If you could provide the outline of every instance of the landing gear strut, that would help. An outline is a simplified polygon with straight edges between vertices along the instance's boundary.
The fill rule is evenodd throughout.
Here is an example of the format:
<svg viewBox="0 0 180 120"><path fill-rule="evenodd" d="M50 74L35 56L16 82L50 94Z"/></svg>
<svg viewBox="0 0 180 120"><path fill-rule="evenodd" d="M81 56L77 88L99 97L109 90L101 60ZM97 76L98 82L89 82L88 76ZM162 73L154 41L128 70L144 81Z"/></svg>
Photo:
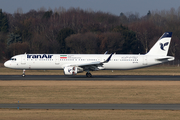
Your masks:
<svg viewBox="0 0 180 120"><path fill-rule="evenodd" d="M25 77L25 69L23 69L23 72L22 77Z"/></svg>
<svg viewBox="0 0 180 120"><path fill-rule="evenodd" d="M92 77L92 74L89 72L87 72L86 75L86 77L90 77L88 78Z"/></svg>

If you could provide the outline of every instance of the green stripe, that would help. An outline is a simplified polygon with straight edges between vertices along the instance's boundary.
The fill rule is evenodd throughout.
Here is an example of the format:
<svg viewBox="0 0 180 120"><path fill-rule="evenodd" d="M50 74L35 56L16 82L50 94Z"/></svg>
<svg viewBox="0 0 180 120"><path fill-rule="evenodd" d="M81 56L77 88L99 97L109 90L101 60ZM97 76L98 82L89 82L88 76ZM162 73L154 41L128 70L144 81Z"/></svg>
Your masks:
<svg viewBox="0 0 180 120"><path fill-rule="evenodd" d="M67 55L59 55L62 57L67 57Z"/></svg>

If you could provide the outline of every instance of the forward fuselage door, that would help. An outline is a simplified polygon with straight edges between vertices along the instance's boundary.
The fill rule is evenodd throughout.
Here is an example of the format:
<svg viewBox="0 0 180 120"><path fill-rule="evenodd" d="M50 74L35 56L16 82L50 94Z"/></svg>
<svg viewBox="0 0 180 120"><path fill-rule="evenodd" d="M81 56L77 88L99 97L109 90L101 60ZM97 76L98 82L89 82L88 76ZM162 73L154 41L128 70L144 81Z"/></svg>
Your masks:
<svg viewBox="0 0 180 120"><path fill-rule="evenodd" d="M24 56L21 56L21 64L24 65L26 64L26 55L22 55Z"/></svg>

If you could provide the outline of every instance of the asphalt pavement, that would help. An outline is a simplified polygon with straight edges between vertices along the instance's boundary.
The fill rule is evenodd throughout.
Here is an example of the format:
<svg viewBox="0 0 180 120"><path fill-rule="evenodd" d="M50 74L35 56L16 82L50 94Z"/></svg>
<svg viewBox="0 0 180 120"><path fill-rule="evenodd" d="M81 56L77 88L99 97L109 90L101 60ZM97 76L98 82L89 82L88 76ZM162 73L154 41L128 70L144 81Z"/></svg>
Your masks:
<svg viewBox="0 0 180 120"><path fill-rule="evenodd" d="M70 109L75 110L84 109L105 110L180 110L180 104L0 104L0 108L17 109Z"/></svg>
<svg viewBox="0 0 180 120"><path fill-rule="evenodd" d="M54 80L61 81L65 80L70 81L102 81L180 81L180 76L161 75L94 75L93 77L89 78L88 78L84 75L67 76L63 75L27 75L24 77L23 77L20 75L0 75L0 80Z"/></svg>

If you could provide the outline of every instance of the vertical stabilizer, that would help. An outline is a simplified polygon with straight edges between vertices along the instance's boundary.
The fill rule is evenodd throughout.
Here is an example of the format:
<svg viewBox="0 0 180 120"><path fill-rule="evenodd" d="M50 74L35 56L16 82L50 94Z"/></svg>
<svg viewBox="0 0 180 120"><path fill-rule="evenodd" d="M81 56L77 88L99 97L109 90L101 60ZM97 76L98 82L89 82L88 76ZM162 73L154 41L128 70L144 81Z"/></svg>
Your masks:
<svg viewBox="0 0 180 120"><path fill-rule="evenodd" d="M155 44L146 55L156 55L167 56L167 55L169 48L172 35L172 32L165 32L159 39Z"/></svg>

